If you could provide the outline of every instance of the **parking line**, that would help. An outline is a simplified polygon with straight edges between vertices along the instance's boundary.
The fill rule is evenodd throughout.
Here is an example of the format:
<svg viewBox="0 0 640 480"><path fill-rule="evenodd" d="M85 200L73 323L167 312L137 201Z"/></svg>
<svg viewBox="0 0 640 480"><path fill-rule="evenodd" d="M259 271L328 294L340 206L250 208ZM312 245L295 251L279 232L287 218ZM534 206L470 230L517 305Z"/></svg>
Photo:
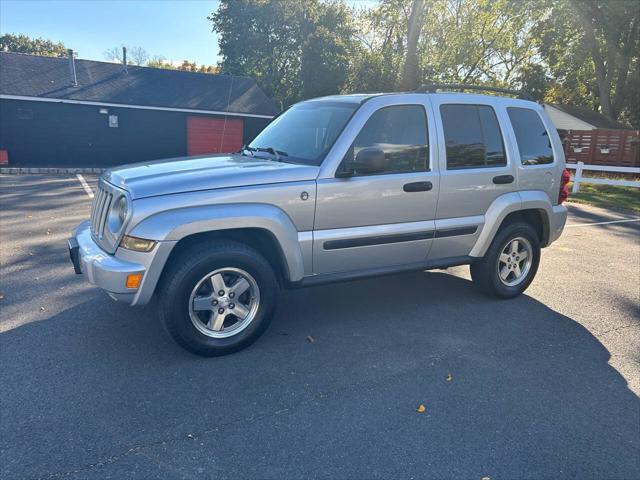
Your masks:
<svg viewBox="0 0 640 480"><path fill-rule="evenodd" d="M579 224L570 224L566 225L566 228L575 227L591 226L600 225L613 224L618 223L635 222L640 221L640 218L634 218L632 219L625 219L609 221L599 222L594 222Z"/></svg>
<svg viewBox="0 0 640 480"><path fill-rule="evenodd" d="M90 199L94 199L94 194L91 188L84 178L82 174L76 174L77 177L85 191Z"/></svg>

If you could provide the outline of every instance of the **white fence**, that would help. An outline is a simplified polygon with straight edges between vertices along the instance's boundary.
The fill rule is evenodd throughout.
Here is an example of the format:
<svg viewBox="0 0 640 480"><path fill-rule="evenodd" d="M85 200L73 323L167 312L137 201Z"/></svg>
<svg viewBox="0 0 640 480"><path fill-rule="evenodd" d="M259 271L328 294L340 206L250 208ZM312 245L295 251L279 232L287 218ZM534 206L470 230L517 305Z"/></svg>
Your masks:
<svg viewBox="0 0 640 480"><path fill-rule="evenodd" d="M566 164L566 168L576 170L575 174L572 178L573 184L572 193L576 193L579 191L580 183L586 183L633 187L640 187L640 181L618 180L599 178L583 177L583 170L594 171L600 171L614 173L631 173L640 174L640 168L626 167L618 167L598 165L588 165L578 161L576 164Z"/></svg>

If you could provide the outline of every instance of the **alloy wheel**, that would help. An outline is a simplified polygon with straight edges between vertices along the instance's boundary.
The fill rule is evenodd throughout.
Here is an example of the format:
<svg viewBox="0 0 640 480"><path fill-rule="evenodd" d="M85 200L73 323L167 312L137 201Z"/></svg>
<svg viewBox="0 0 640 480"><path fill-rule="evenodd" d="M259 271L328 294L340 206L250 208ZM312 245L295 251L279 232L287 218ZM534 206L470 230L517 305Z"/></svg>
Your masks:
<svg viewBox="0 0 640 480"><path fill-rule="evenodd" d="M189 312L192 323L202 334L215 338L227 338L237 334L247 328L256 316L260 301L260 292L256 280L246 271L236 268L227 267L216 270L205 275L196 285L192 291L189 300Z"/></svg>
<svg viewBox="0 0 640 480"><path fill-rule="evenodd" d="M501 282L505 285L511 287L518 285L525 280L531 268L533 257L533 250L530 242L525 237L518 237L509 240L506 245L502 249L497 262L497 272Z"/></svg>

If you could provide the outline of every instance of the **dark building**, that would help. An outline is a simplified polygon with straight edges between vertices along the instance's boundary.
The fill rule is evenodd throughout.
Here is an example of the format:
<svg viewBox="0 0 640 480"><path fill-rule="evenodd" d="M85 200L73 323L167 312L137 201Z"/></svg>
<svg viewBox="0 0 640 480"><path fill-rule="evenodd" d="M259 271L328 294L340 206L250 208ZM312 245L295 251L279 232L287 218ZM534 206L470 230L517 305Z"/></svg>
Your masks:
<svg viewBox="0 0 640 480"><path fill-rule="evenodd" d="M0 160L8 158L9 166L83 166L102 167L161 158L235 151L248 142L269 122L277 110L275 105L250 77L216 75L133 66L111 63L0 52Z"/></svg>

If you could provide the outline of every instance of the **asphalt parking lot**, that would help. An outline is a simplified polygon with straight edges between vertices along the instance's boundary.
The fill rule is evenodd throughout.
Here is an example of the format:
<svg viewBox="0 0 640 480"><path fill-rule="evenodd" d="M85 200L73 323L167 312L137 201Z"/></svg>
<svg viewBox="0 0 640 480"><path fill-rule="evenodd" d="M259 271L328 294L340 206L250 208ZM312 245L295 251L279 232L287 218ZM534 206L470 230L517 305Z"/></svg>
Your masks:
<svg viewBox="0 0 640 480"><path fill-rule="evenodd" d="M525 295L510 301L489 300L473 290L466 268L396 275L282 293L278 314L268 332L249 349L224 358L197 358L174 345L161 329L153 306L133 309L116 303L73 273L64 242L74 226L89 217L90 199L75 176L0 176L0 228L2 279L0 290L0 475L5 479L170 478L293 478L600 479L640 479L640 223L628 215L572 204L569 225L561 239L544 252L538 277Z"/></svg>

